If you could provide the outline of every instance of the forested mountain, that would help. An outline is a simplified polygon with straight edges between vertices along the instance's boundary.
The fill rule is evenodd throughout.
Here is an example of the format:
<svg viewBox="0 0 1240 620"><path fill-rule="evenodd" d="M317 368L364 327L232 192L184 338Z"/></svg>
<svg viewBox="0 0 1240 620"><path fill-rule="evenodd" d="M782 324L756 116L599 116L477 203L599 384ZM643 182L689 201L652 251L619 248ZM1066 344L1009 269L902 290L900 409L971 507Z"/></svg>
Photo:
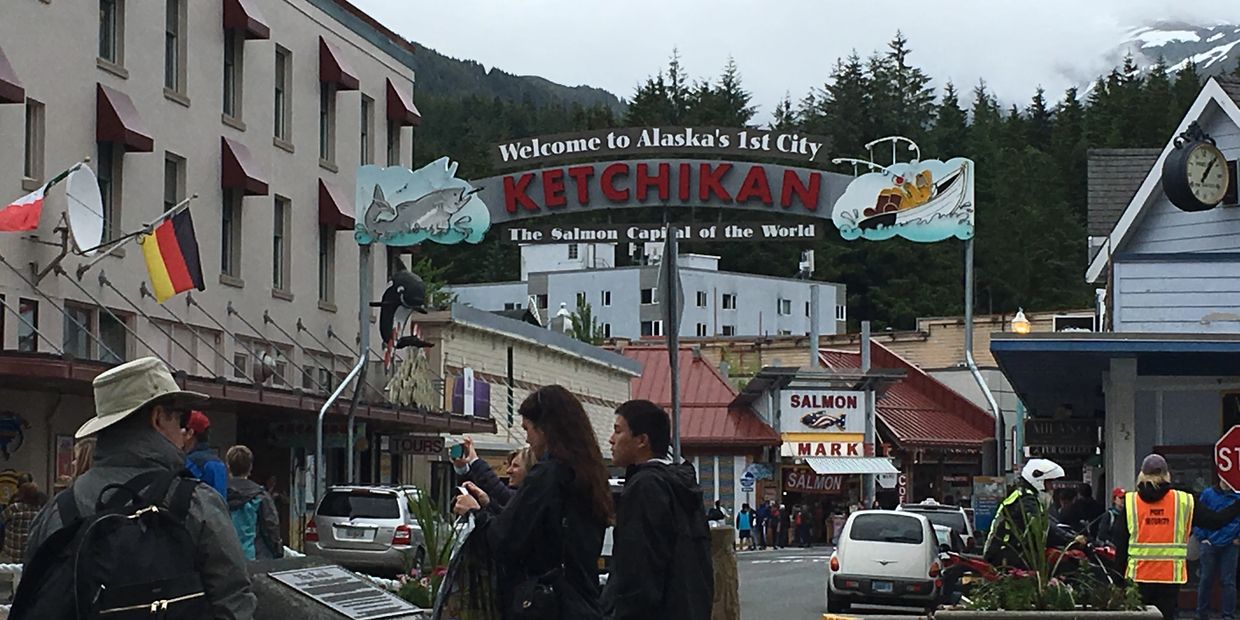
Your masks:
<svg viewBox="0 0 1240 620"><path fill-rule="evenodd" d="M482 96L487 98L496 97L509 102L529 102L538 107L562 103L577 103L587 107L601 105L617 113L623 112L625 106L617 96L605 90L588 86L565 86L537 76L517 76L496 68L487 71L482 64L472 60L460 60L446 56L419 44L415 59L418 97L428 93L442 94L455 97Z"/></svg>
<svg viewBox="0 0 1240 620"><path fill-rule="evenodd" d="M1092 147L1162 147L1200 89L1202 78L1191 62L1172 72L1163 65L1145 66L1131 58L1096 82L1083 97L1076 88L1050 95L1032 83L1027 103L1001 106L984 81L971 85L947 84L936 90L933 78L917 66L908 40L898 34L883 50L824 62L822 86L779 102L754 102L735 66L729 63L715 79L692 76L674 52L667 67L651 75L631 96L623 114L603 102L587 105L562 99L542 103L479 95L459 96L450 90L425 89L417 100L426 120L417 135L417 159L420 164L446 154L460 161L463 178L491 176L487 147L501 139L577 129L617 126L697 125L751 126L758 103L773 105L773 126L829 136L834 156L863 156L863 144L876 137L901 134L918 141L925 158L971 157L977 162L976 304L980 313L1090 306L1093 294L1082 278L1086 264L1086 150ZM720 269L783 276L795 273L799 251L811 247L817 251L815 279L846 283L850 321L873 320L877 328L912 328L916 317L959 314L963 309L963 244L957 240L923 245L899 239L880 242L845 241L831 234L819 242L685 244L687 251L721 254ZM451 282L517 280L519 270L518 250L493 231L486 242L475 247L426 245L414 251L434 262ZM676 216L711 221L752 220L755 215L681 209ZM662 217L645 209L577 216L621 222Z"/></svg>

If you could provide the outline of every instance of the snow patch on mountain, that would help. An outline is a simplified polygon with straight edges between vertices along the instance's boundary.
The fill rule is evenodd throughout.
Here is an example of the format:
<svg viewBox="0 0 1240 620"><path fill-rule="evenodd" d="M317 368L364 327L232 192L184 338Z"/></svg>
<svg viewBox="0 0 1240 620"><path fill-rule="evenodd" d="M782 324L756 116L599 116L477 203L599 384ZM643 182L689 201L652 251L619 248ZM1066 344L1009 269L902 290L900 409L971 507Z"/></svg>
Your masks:
<svg viewBox="0 0 1240 620"><path fill-rule="evenodd" d="M1122 65L1124 57L1130 55L1144 70L1162 59L1173 73L1191 62L1196 64L1199 72L1204 75L1214 75L1229 72L1240 63L1240 27L1236 24L1202 24L1162 21L1137 27L1128 31L1126 39L1108 53L1107 59L1117 66Z"/></svg>

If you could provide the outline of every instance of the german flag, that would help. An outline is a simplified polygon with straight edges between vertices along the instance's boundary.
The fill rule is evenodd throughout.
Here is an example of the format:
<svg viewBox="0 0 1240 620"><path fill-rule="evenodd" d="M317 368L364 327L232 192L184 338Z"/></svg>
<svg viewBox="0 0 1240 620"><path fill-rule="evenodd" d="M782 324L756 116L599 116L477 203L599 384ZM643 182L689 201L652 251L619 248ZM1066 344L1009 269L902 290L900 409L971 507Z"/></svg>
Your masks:
<svg viewBox="0 0 1240 620"><path fill-rule="evenodd" d="M200 291L205 290L196 238L190 211L186 209L166 220L157 227L152 234L142 236L140 242L156 300L161 303L181 292L194 288Z"/></svg>

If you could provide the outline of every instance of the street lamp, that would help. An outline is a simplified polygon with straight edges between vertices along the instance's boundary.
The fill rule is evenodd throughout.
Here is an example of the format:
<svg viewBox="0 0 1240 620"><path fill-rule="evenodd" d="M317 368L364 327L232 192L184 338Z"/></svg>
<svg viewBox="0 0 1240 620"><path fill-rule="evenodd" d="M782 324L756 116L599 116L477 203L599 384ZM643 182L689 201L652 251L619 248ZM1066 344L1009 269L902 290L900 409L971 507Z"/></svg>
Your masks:
<svg viewBox="0 0 1240 620"><path fill-rule="evenodd" d="M1018 309L1018 311L1011 321L1011 328L1014 333L1022 335L1030 333L1031 329L1031 324L1023 312L1023 309Z"/></svg>

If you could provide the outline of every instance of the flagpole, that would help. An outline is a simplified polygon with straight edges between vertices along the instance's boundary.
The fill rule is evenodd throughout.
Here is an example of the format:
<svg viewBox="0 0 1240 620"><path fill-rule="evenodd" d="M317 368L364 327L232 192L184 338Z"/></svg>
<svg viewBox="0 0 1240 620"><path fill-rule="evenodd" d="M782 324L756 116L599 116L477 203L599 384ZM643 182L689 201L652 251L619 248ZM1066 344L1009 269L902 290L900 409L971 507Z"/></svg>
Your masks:
<svg viewBox="0 0 1240 620"><path fill-rule="evenodd" d="M76 276L79 281L87 271L106 257L110 256L127 242L140 236L151 234L155 227L186 209L191 201L199 197L196 193L167 210L155 219L142 225L139 230L95 247L82 250L76 253L83 255L87 252L107 247L107 251L88 262L78 266Z"/></svg>

